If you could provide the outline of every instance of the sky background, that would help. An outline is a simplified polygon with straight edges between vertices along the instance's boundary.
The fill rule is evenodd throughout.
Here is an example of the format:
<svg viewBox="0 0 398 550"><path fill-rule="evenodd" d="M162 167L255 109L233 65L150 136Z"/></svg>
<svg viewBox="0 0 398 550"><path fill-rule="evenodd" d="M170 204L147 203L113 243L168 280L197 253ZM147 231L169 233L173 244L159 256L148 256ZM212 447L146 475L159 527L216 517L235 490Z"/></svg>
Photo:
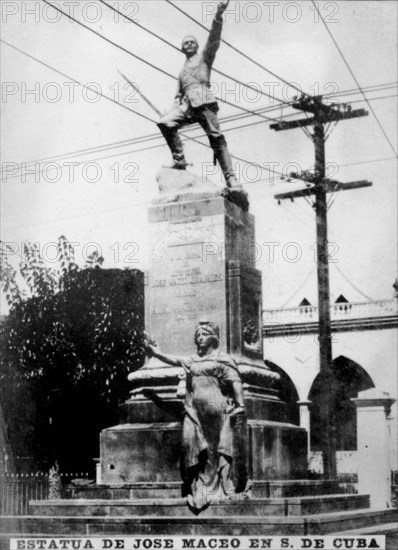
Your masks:
<svg viewBox="0 0 398 550"><path fill-rule="evenodd" d="M155 124L78 86L72 89L68 79L1 43L2 91L1 157L3 170L1 188L1 239L10 243L36 242L53 258L54 250L48 245L63 235L76 243L76 262L83 265L85 256L96 248L103 253L106 268L149 268L147 209L157 192L156 175L161 165L170 162L170 155L160 135L145 143L132 144L129 140L159 132ZM397 227L396 156L371 112L369 116L342 122L335 126L326 144L326 161L335 167L333 177L344 182L367 179L373 182L372 188L336 193L328 217L334 264L330 263L332 300L342 293L351 301L392 298L397 262ZM273 194L301 186L297 182L290 183L250 165L275 163L278 172L291 163L307 170L314 162L313 144L301 129L275 132L269 128L270 122L243 112L235 106L220 104L220 118L239 115L241 119L222 123L231 153L247 161L238 167L238 177L249 194L251 212L256 216L257 267L263 271L264 309L298 305L305 296L313 305L317 302L316 265L314 261L315 219L313 208L303 199L276 204ZM5 1L1 2L1 38L82 83L95 87L124 105L156 120L152 109L128 89L118 70L128 75L162 112L171 106L177 82L77 25L39 1ZM339 92L358 88L311 2L232 2L225 17L223 38L269 70L308 93L336 92L335 101L352 101L352 107L369 109L358 90L350 96L339 97ZM396 151L397 147L397 24L397 5L396 1L318 2L319 8L361 87L396 83L391 89L365 92L378 118ZM99 1L72 2L62 0L53 3L99 33L177 77L185 56L118 16ZM271 99L243 88L214 73L212 79L222 97L246 110L277 107L266 115L275 119L294 112L290 106L280 106L279 97L289 102L296 91L222 43L214 67L277 97ZM109 2L116 8L178 47L184 34L195 34L202 46L208 33L164 0ZM194 0L177 2L178 6L209 28L215 3ZM210 149L188 141L185 152L195 174L201 175L203 164L213 161ZM4 171L23 163L58 155L56 169L50 170L46 160L40 163L43 173L27 175L23 166L14 177ZM113 146L74 157L71 152L109 145ZM79 162L71 178L65 163L71 161ZM203 133L194 127L186 133L198 137ZM219 171L211 179L221 184ZM246 128L235 127L257 122Z"/></svg>

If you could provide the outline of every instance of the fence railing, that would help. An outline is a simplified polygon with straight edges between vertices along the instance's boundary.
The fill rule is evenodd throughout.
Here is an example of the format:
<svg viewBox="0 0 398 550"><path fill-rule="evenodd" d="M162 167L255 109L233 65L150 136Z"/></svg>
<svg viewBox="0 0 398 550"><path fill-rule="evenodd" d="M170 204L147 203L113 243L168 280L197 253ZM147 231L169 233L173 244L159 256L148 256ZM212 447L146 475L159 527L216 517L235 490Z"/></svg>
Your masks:
<svg viewBox="0 0 398 550"><path fill-rule="evenodd" d="M8 516L25 515L29 513L29 500L44 500L50 498L54 490L54 477L47 473L39 472L38 473L22 474L5 474L0 480L0 516ZM76 478L83 478L87 479L90 476L86 473L68 473L58 473L55 485L59 486L61 492L58 496L62 497L63 488Z"/></svg>
<svg viewBox="0 0 398 550"><path fill-rule="evenodd" d="M354 319L358 319L372 317L381 317L398 315L397 298L363 302L337 303L331 304L330 309L331 320ZM293 308L269 309L263 310L263 322L266 327L276 325L318 322L318 306L307 305L309 306L301 306Z"/></svg>

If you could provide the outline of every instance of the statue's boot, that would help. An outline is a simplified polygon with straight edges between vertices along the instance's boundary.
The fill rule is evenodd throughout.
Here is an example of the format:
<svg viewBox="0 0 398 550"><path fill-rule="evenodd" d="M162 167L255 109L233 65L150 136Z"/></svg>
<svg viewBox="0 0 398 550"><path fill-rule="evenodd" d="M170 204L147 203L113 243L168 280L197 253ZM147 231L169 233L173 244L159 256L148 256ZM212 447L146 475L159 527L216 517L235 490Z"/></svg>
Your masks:
<svg viewBox="0 0 398 550"><path fill-rule="evenodd" d="M241 187L237 182L235 174L232 165L232 160L224 137L222 136L216 140L214 140L212 144L215 156L220 166L222 171L228 188L236 188L240 189Z"/></svg>
<svg viewBox="0 0 398 550"><path fill-rule="evenodd" d="M236 180L235 174L233 170L231 157L227 148L227 145L224 137L222 136L212 143L215 156L223 172L227 187L222 192L222 196L241 207L245 211L247 211L249 207L248 194Z"/></svg>
<svg viewBox="0 0 398 550"><path fill-rule="evenodd" d="M158 126L162 133L168 145L172 155L173 163L167 167L180 170L185 170L188 164L186 161L181 140L179 136L177 128L171 128L166 125L162 123L159 123Z"/></svg>

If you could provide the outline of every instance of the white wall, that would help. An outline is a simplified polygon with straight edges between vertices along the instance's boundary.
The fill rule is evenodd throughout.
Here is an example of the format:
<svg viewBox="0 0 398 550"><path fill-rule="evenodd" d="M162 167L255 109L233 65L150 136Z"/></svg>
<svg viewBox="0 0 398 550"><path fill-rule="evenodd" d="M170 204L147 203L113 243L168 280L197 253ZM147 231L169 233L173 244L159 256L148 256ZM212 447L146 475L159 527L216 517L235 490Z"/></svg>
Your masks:
<svg viewBox="0 0 398 550"><path fill-rule="evenodd" d="M398 335L396 329L383 329L381 330L374 330L333 333L332 352L333 350L333 360L342 355L359 364L369 374L378 390L388 392L392 398L397 399L397 388L398 384L396 355L398 343ZM264 358L276 364L289 375L296 387L300 400L307 400L313 382L319 371L319 347L316 334L305 334L303 335L268 337L264 338ZM391 460L393 469L397 469L397 402L392 407L390 425L392 440L392 449Z"/></svg>

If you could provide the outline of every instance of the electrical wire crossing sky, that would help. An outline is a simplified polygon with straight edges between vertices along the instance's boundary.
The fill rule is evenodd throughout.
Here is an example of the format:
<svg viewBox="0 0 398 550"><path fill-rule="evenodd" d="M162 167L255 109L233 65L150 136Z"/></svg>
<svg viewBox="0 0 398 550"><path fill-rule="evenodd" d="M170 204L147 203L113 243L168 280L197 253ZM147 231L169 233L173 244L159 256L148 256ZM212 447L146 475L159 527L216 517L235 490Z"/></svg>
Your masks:
<svg viewBox="0 0 398 550"><path fill-rule="evenodd" d="M97 249L105 259L104 267L144 268L148 267L147 208L157 193L156 174L162 164L169 163L169 153L156 127L157 115L120 74L125 75L161 113L173 103L177 78L185 58L180 50L180 39L190 32L204 46L217 3L166 0L124 1L99 0L79 4L65 0L30 0L19 3L3 1L1 9L2 113L2 241L15 244L21 252L24 241L39 242L44 250L61 235L76 243L77 263L84 263L83 250ZM344 296L390 298L396 273L396 152L397 58L396 4L385 0L360 3L352 1L255 3L231 1L224 17L223 38L212 72L212 86L220 104L220 121L232 154L238 178L249 194L252 212L256 217L257 267L264 272L264 308L280 307L293 296L298 305L309 286L313 291L307 299L316 301L316 281L313 250L315 239L314 211L309 200L278 206L274 194L304 187L288 174L314 168L312 131L274 133L269 127L271 123L288 121L303 115L292 106L301 95L322 95L325 103L369 109L369 117L328 125L326 149L327 176L341 182L368 179L374 187L350 193L335 192L329 199L329 239L335 248L338 269L331 268L332 295L344 293L333 286L348 284ZM222 185L222 178L202 129L196 124L182 131L191 172ZM121 251L132 242L138 250L134 265L124 261L128 254L115 255L115 242ZM294 262L285 252L297 247Z"/></svg>

